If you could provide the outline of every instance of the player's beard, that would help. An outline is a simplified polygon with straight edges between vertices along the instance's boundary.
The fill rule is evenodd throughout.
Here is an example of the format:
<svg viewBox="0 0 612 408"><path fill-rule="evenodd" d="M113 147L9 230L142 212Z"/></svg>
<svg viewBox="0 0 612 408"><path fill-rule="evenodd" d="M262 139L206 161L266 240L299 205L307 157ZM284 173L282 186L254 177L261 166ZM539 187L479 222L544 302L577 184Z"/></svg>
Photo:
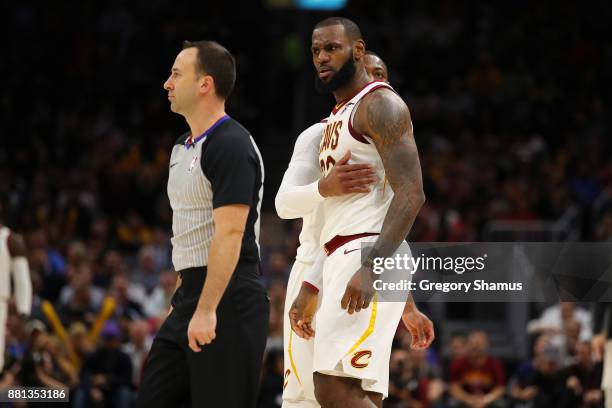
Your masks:
<svg viewBox="0 0 612 408"><path fill-rule="evenodd" d="M356 72L356 67L355 62L353 59L353 53L351 52L350 56L340 69L334 74L330 80L326 83L321 80L317 73L315 77L315 87L318 92L323 93L329 93L333 92L349 83L353 78Z"/></svg>

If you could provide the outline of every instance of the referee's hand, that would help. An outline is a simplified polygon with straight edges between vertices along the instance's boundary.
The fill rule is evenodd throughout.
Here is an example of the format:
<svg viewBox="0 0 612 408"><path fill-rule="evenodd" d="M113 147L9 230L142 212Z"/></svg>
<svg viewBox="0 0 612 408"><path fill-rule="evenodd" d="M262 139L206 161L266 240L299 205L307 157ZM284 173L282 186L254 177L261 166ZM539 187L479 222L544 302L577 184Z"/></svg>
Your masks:
<svg viewBox="0 0 612 408"><path fill-rule="evenodd" d="M190 349L196 352L200 352L202 346L209 344L216 338L216 326L217 320L215 311L209 311L200 309L196 309L190 321L188 328L188 340Z"/></svg>

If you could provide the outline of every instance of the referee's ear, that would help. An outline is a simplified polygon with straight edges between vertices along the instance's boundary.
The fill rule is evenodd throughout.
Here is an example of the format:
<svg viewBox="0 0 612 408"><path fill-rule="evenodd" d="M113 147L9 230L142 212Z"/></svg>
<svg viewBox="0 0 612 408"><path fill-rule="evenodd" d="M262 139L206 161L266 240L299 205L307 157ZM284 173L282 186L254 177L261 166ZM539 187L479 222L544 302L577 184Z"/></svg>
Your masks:
<svg viewBox="0 0 612 408"><path fill-rule="evenodd" d="M210 75L203 75L200 80L199 92L201 95L205 95L210 93L211 95L215 93L215 89L214 78Z"/></svg>

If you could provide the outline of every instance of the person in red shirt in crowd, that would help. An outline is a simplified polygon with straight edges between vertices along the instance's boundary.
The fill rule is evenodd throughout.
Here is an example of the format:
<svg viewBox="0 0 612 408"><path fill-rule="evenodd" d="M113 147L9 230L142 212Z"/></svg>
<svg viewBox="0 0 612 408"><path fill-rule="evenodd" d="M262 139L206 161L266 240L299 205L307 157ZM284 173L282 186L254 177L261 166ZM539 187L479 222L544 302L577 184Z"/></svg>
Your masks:
<svg viewBox="0 0 612 408"><path fill-rule="evenodd" d="M501 362L488 354L488 338L485 332L475 331L469 335L467 347L467 355L451 362L450 369L450 394L457 406L469 408L495 408L504 406L505 380L504 368Z"/></svg>

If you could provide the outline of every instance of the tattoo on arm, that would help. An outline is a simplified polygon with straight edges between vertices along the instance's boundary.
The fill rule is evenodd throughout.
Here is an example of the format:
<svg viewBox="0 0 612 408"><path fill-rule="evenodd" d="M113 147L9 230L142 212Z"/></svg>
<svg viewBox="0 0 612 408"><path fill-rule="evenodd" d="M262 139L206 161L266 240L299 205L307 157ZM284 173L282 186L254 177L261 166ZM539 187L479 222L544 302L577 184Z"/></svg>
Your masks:
<svg viewBox="0 0 612 408"><path fill-rule="evenodd" d="M387 180L394 193L394 195L384 221L380 236L374 245L373 254L380 257L387 257L392 255L407 236L424 201L422 178L418 152L412 132L412 124L408 108L401 98L391 90L383 89L368 95L360 107L364 109L365 117L361 116L360 127L365 129L367 134L372 138L378 151L381 156Z"/></svg>

